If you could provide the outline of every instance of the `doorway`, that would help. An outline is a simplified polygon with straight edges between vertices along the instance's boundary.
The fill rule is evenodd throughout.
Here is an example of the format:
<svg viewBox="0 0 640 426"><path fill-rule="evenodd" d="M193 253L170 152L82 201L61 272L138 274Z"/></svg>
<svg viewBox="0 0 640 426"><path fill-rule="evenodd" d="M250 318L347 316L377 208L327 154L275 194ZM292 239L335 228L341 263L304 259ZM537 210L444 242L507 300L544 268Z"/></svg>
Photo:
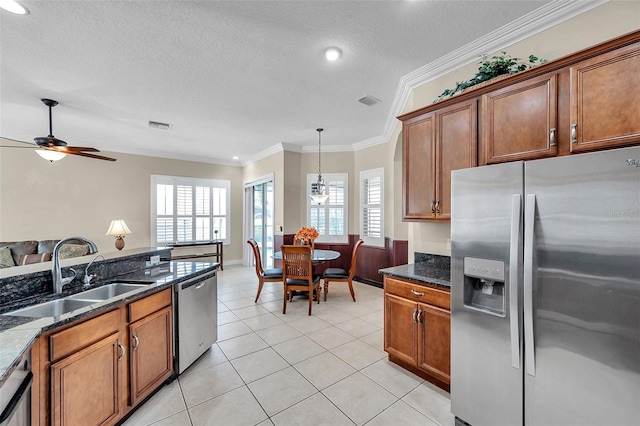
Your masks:
<svg viewBox="0 0 640 426"><path fill-rule="evenodd" d="M274 192L273 177L269 176L253 182L245 184L246 216L246 221L247 239L252 238L256 241L260 249L262 264L265 269L273 267L274 223L274 216L273 212L274 200Z"/></svg>

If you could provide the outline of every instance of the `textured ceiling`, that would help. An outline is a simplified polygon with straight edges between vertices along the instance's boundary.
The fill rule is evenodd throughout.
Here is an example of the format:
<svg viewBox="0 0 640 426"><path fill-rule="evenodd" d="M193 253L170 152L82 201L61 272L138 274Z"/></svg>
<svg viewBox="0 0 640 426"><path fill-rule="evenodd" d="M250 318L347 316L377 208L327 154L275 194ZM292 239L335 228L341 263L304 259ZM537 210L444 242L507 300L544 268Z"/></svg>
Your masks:
<svg viewBox="0 0 640 426"><path fill-rule="evenodd" d="M231 164L235 154L244 162L282 143L300 146L300 150L317 149L317 127L324 127L323 145L332 150L352 149L353 145L381 137L390 119L402 77L545 5L546 1L66 1L22 1L31 14L19 17L0 10L0 135L28 141L48 133L47 110L38 99L48 97L61 102L53 111L54 135L72 145L93 146L105 151L126 152ZM323 59L323 49L334 44L344 51L342 59L331 64ZM168 132L147 127L149 119L173 124ZM356 100L367 94L383 101L369 108Z"/></svg>

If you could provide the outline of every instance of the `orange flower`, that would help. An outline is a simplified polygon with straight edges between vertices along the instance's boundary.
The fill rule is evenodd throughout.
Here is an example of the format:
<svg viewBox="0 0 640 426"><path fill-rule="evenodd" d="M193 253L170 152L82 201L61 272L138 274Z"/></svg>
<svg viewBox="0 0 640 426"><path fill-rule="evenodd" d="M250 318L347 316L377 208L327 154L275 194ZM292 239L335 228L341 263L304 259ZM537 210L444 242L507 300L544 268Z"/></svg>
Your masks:
<svg viewBox="0 0 640 426"><path fill-rule="evenodd" d="M313 227L301 227L296 233L294 238L297 240L313 241L314 240L319 236L318 231Z"/></svg>

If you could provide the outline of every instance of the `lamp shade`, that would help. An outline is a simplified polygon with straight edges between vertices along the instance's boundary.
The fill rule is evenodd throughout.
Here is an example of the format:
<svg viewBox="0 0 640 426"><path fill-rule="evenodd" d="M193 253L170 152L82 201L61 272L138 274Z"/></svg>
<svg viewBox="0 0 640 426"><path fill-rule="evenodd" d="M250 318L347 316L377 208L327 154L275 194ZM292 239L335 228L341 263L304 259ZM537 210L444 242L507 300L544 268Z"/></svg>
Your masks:
<svg viewBox="0 0 640 426"><path fill-rule="evenodd" d="M67 155L63 153L58 151L47 149L36 149L35 152L42 158L51 162L60 160L66 156Z"/></svg>
<svg viewBox="0 0 640 426"><path fill-rule="evenodd" d="M118 236L122 236L126 234L130 234L131 232L127 226L124 220L120 219L112 220L106 235Z"/></svg>

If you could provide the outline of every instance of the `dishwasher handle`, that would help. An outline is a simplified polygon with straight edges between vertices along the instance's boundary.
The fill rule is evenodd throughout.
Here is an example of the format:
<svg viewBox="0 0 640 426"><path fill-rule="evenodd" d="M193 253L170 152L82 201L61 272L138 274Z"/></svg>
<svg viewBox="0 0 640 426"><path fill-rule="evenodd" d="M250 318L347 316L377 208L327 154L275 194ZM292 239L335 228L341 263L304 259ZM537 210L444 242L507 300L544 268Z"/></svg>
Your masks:
<svg viewBox="0 0 640 426"><path fill-rule="evenodd" d="M25 394L29 392L31 388L33 380L33 373L29 372L21 384L16 392L7 405L6 409L2 413L0 416L0 426L4 426L8 425L16 410L22 401Z"/></svg>
<svg viewBox="0 0 640 426"><path fill-rule="evenodd" d="M208 280L216 277L216 271L212 272L212 273L195 277L191 279L177 284L176 287L176 291L186 290L187 289L194 286L198 286L195 288L202 288Z"/></svg>

